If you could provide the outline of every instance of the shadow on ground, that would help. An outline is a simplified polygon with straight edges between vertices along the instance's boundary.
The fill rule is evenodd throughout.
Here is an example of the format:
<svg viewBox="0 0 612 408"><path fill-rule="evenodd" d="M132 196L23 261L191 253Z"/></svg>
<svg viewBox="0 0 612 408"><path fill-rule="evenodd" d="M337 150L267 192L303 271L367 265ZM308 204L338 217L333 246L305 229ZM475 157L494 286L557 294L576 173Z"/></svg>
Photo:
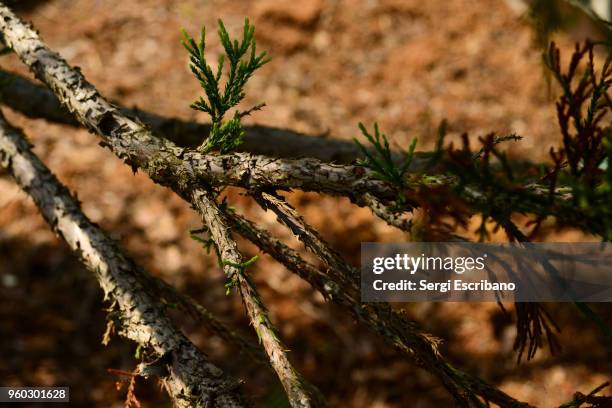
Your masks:
<svg viewBox="0 0 612 408"><path fill-rule="evenodd" d="M4 3L15 10L24 11L29 11L33 9L39 5L49 2L49 0L5 0Z"/></svg>

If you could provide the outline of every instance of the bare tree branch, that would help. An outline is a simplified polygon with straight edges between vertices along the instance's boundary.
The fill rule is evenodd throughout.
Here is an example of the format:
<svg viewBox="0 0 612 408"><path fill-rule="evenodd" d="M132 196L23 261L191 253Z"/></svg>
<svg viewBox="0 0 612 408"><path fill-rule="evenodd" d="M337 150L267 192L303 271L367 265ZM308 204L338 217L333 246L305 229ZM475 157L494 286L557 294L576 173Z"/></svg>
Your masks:
<svg viewBox="0 0 612 408"><path fill-rule="evenodd" d="M256 343L244 337L231 328L193 298L179 291L173 286L160 279L150 276L157 287L161 296L167 301L176 303L178 307L191 314L194 319L203 323L206 328L216 335L234 345L239 349L245 352L256 362L262 364L267 363L267 357Z"/></svg>
<svg viewBox="0 0 612 408"><path fill-rule="evenodd" d="M383 220L389 225L397 228L406 232L410 232L412 227L412 221L409 219L403 218L401 213L397 213L387 205L383 204L378 198L369 193L365 193L356 199L356 204L363 207L369 207L373 214L374 214L379 218Z"/></svg>
<svg viewBox="0 0 612 408"><path fill-rule="evenodd" d="M278 337L269 317L268 312L260 297L254 284L246 273L245 268L241 267L243 260L236 243L231 236L230 229L225 222L221 212L214 199L209 192L202 190L195 190L193 194L193 201L203 216L203 221L207 225L211 236L215 243L225 272L231 284L235 282L238 288L251 323L268 355L270 363L275 370L286 392L290 402L294 408L307 407L321 407L325 405L312 385L306 383L300 374L294 369L287 356L285 347Z"/></svg>
<svg viewBox="0 0 612 408"><path fill-rule="evenodd" d="M464 393L470 392L502 407L529 407L529 405L515 399L482 380L455 368L438 352L439 339L420 330L414 322L410 321L407 315L393 310L387 304L381 303L364 304L360 302L359 289L353 284L329 278L333 273L328 270L322 271L306 261L295 251L249 221L239 215L225 213L224 216L237 232L310 284L315 289L321 293L325 299L343 308L358 320L389 343L414 358L427 370L438 377L461 406L472 406L472 402Z"/></svg>
<svg viewBox="0 0 612 408"><path fill-rule="evenodd" d="M217 236L215 240L219 248L229 248L226 224L220 223L219 209L202 200L208 193L197 186L236 185L252 190L265 189L300 189L347 196L360 203L359 196L369 193L383 202L397 199L398 191L394 187L373 177L373 173L361 167L332 165L313 159L291 160L270 158L242 153L220 156L207 156L177 146L169 141L156 137L136 119L129 118L102 97L90 83L77 71L73 69L60 57L45 46L34 31L22 23L8 8L0 5L0 29L6 41L41 80L46 83L82 124L92 131L100 134L112 151L135 169L141 168L156 182L170 187L188 201L192 202L204 216L210 228L215 228ZM352 288L346 296L340 291L348 306L355 307L354 313L386 338L397 337L396 344L401 346L441 380L461 406L477 405L472 384L485 384L477 394L505 406L526 406L479 380L470 381L471 377L455 369L440 356L431 337L418 333L411 323L402 329L403 321L385 305L381 308L361 303L352 283ZM238 253L229 252L231 262L236 266L242 261ZM288 366L274 368L282 373Z"/></svg>
<svg viewBox="0 0 612 408"><path fill-rule="evenodd" d="M358 280L358 271L347 263L337 252L333 250L327 242L309 225L304 220L291 205L278 195L266 192L256 192L252 194L263 209L272 211L276 214L279 221L290 229L296 237L300 240L320 259L328 266L332 278L338 282L347 282L349 285Z"/></svg>
<svg viewBox="0 0 612 408"><path fill-rule="evenodd" d="M266 231L260 228L250 221L237 214L230 214L226 212L224 215L228 223L241 235L253 243L263 251L269 254L280 263L284 265L291 271L295 273L316 289L327 299L332 299L341 292L348 294L353 292L350 288L342 287L342 288L323 271L303 259L298 252L290 248L279 240L274 238Z"/></svg>
<svg viewBox="0 0 612 408"><path fill-rule="evenodd" d="M313 157L326 162L351 163L362 157L361 150L350 140L345 140L324 136L312 136L285 129L257 125L245 126L246 136L243 145L238 148L239 151L270 156L286 158ZM74 126L80 126L79 122L62 106L55 94L45 87L33 83L26 78L18 74L0 71L0 99L3 104L31 118L40 118L53 122ZM210 125L171 117L166 117L136 108L118 107L125 115L140 118L156 134L167 138L182 147L197 147L210 131ZM400 161L401 153L395 153Z"/></svg>
<svg viewBox="0 0 612 408"><path fill-rule="evenodd" d="M31 152L30 147L20 131L10 126L0 113L0 164L9 171L21 188L31 196L43 216L52 228L70 247L90 271L94 273L105 294L105 299L112 301L109 316L119 334L152 350L159 359L149 364L141 365L141 375L156 369L176 407L194 407L203 408L212 406L227 407L242 407L247 405L239 389L239 383L210 362L174 325L165 312L164 307L143 277L145 273L120 251L115 242L105 234L82 213L78 203L42 162Z"/></svg>

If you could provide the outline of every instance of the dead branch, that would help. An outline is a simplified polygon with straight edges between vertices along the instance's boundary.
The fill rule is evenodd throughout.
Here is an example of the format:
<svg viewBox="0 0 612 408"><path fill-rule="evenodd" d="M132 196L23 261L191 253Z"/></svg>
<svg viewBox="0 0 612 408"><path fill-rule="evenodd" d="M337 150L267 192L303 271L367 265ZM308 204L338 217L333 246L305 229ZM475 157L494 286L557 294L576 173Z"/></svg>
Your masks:
<svg viewBox="0 0 612 408"><path fill-rule="evenodd" d="M304 243L306 247L310 250L329 267L331 277L334 281L352 283L358 281L358 272L355 268L351 266L335 251L329 245L311 226L307 224L294 208L278 195L266 192L257 192L252 194L263 209L272 211L276 214L279 221L290 229L295 236Z"/></svg>
<svg viewBox="0 0 612 408"><path fill-rule="evenodd" d="M236 243L231 236L230 229L226 224L222 216L222 212L209 192L197 189L193 194L193 201L202 215L203 219L217 248L219 256L230 285L236 284L238 288L251 323L268 355L270 363L276 372L286 392L292 407L321 407L326 405L318 395L318 391L311 385L307 383L289 361L286 348L277 336L276 331L268 316L268 312L260 297L256 288L242 265L243 260Z"/></svg>
<svg viewBox="0 0 612 408"><path fill-rule="evenodd" d="M239 389L239 383L225 374L216 366L176 328L165 312L163 304L143 278L144 272L122 253L114 241L103 232L83 214L77 201L40 160L30 151L30 146L20 131L10 126L0 113L0 162L10 173L21 188L31 196L43 216L56 234L62 238L90 271L94 273L105 295L105 299L111 302L109 317L119 334L152 350L162 364L159 371L165 387L177 407L209 407L213 405L226 407L242 407L247 405Z"/></svg>
<svg viewBox="0 0 612 408"><path fill-rule="evenodd" d="M102 135L105 144L135 169L143 169L154 181L171 188L196 207L203 214L209 228L217 230L214 237L219 249L232 248L225 224L220 223L218 207L211 205L210 193L198 186L221 185L237 185L251 190L297 188L353 197L369 193L384 201L394 200L398 193L391 185L376 179L370 171L361 167L332 165L313 159L291 160L270 158L240 153L221 156L204 155L178 146L169 141L156 137L136 119L128 117L102 97L92 85L77 71L73 69L60 57L45 46L34 31L25 25L6 7L0 5L0 28L7 42L22 60L49 87L87 129ZM455 369L439 356L433 339L416 331L413 324L408 324L402 331L405 337L398 340L423 366L439 377L461 406L478 405L474 391L480 386L475 394L505 406L526 406L494 388ZM348 301L357 307L354 312L388 338L400 335L388 329L406 323L396 319L388 306L379 309L359 303L358 293L351 289ZM241 261L239 254L233 251L226 254L234 265L239 265ZM288 365L276 370L285 373ZM280 342L270 343L280 348Z"/></svg>
<svg viewBox="0 0 612 408"><path fill-rule="evenodd" d="M240 215L224 213L224 217L238 233L253 243L291 271L306 281L327 300L343 308L358 321L380 336L387 342L417 360L420 365L438 377L461 406L471 406L469 399L464 395L466 391L470 391L502 407L529 407L529 405L515 399L482 380L453 367L438 351L440 340L424 332L404 314L396 312L384 303L364 304L360 302L359 288L353 283L349 283L344 280L337 281L329 277L335 274L327 268L324 272L306 261L295 251Z"/></svg>
<svg viewBox="0 0 612 408"><path fill-rule="evenodd" d="M286 158L312 157L327 162L350 163L363 156L356 145L351 140L343 140L325 136L312 136L285 129L257 125L245 126L247 134L243 145L239 147L239 151L263 155ZM40 119L76 127L81 125L60 102L53 92L45 87L35 84L28 79L16 73L0 72L0 97L3 104L31 118ZM140 118L156 135L162 136L182 147L197 147L210 131L210 125L171 117L167 117L140 109L124 107L114 103L127 116Z"/></svg>
<svg viewBox="0 0 612 408"><path fill-rule="evenodd" d="M401 213L397 213L387 205L382 203L378 198L369 193L365 193L358 198L357 199L356 204L363 207L369 207L373 214L387 223L387 224L407 232L410 232L412 228L412 223L411 219L403 218Z"/></svg>

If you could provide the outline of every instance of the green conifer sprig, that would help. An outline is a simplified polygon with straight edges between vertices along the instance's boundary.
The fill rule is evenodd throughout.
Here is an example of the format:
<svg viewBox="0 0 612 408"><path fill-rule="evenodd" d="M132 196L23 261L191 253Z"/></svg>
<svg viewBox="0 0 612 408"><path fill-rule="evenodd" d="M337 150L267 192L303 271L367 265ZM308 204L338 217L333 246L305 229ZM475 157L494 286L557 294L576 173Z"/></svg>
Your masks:
<svg viewBox="0 0 612 408"><path fill-rule="evenodd" d="M370 134L363 124L359 123L360 130L374 150L373 152L365 147L354 137L354 141L362 152L365 158L357 162L358 166L368 168L373 171L377 178L388 182L402 188L406 185L404 177L410 166L413 160L417 140L413 139L401 162L395 163L386 135L380 131L377 123L374 123L374 135Z"/></svg>
<svg viewBox="0 0 612 408"><path fill-rule="evenodd" d="M385 134L380 131L378 123L374 123L374 135L370 134L363 123L359 123L359 128L371 147L370 149L366 148L354 137L354 141L362 152L365 158L357 161L356 165L370 169L378 179L385 181L394 185L400 190L404 190L406 186L405 176L413 160L417 140L414 138L401 161L394 159L388 140ZM404 194L402 192L389 208L392 213L400 213L411 209Z"/></svg>
<svg viewBox="0 0 612 408"><path fill-rule="evenodd" d="M189 54L190 68L206 94L190 105L192 109L208 113L213 121L210 133L199 149L205 153L216 150L223 154L232 151L242 143L245 134L241 122L241 118L261 108L263 103L245 111L235 111L233 118L224 122L224 117L228 111L238 105L245 97L244 87L255 71L260 68L270 60L265 52L257 54L254 36L254 27L246 18L244 24L242 41L231 39L222 21L218 21L218 34L226 55L220 55L215 69L209 64L205 56L206 44L206 31L203 26L198 43L184 29L182 43ZM221 85L226 57L229 62L228 74L224 86Z"/></svg>

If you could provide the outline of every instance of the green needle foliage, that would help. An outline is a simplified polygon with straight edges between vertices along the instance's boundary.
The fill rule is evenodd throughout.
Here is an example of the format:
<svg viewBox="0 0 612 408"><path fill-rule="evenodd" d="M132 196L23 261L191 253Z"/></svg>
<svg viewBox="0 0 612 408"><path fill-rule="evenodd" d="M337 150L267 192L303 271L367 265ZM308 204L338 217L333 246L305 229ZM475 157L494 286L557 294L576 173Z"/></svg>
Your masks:
<svg viewBox="0 0 612 408"><path fill-rule="evenodd" d="M385 134L380 132L378 124L374 123L374 135L370 134L363 124L359 123L360 130L374 150L373 152L365 147L354 137L354 141L362 152L366 159L357 161L357 165L372 170L377 178L388 182L402 188L406 185L404 177L412 162L417 141L414 138L401 162L397 163L394 161L392 152Z"/></svg>
<svg viewBox="0 0 612 408"><path fill-rule="evenodd" d="M220 267L229 266L236 268L239 274L244 274L247 268L258 260L258 256L254 256L246 261L241 263L237 263L232 261L223 259L219 250L210 234L208 227L204 226L203 228L190 231L190 235L193 240L201 244L208 253L210 253L211 249L214 250ZM225 285L226 295L230 294L232 289L238 284L237 278L234 273L233 276L229 276ZM198 234L207 234L205 238L199 236Z"/></svg>
<svg viewBox="0 0 612 408"><path fill-rule="evenodd" d="M249 20L245 19L242 41L231 40L222 20L218 21L218 34L225 51L225 55L221 55L217 63L216 70L209 64L205 56L206 41L206 32L203 26L199 42L196 42L184 29L182 43L189 54L191 70L200 83L206 95L191 104L191 108L208 113L213 121L210 133L199 149L205 153L215 150L223 154L232 151L242 143L245 133L241 124L241 118L261 108L263 104L258 105L246 111L235 111L233 116L230 120L224 121L224 117L228 111L238 105L245 97L244 87L255 71L260 68L270 60L265 52L257 55L254 34L254 26L250 24ZM229 62L229 67L224 87L221 85L226 57Z"/></svg>
<svg viewBox="0 0 612 408"><path fill-rule="evenodd" d="M209 235L207 238L203 238L196 234L202 234L204 233L209 234L208 227L204 226L203 228L196 230L190 231L190 237L195 241L201 244L208 254L210 254L212 248L214 250L220 260L220 255L218 252L213 239Z"/></svg>
<svg viewBox="0 0 612 408"><path fill-rule="evenodd" d="M241 263L237 263L229 260L221 260L221 264L224 266L230 266L236 268L240 274L244 275L247 268L258 260L258 256L254 256L246 261ZM226 295L230 295L231 291L238 283L236 276L234 274L225 285Z"/></svg>
<svg viewBox="0 0 612 408"><path fill-rule="evenodd" d="M394 185L400 190L406 190L406 185L405 176L413 160L417 140L414 139L405 154L401 160L395 159L389 145L388 140L385 134L380 132L378 124L374 122L374 135L370 134L363 124L359 123L360 130L371 146L371 148L367 148L360 143L356 138L353 139L363 154L365 158L357 161L356 165L370 169L376 177L382 180ZM395 213L400 213L410 208L404 195L400 194L389 209Z"/></svg>
<svg viewBox="0 0 612 408"><path fill-rule="evenodd" d="M246 261L241 263L238 263L227 260L222 261L223 265L231 266L238 269L243 272L247 269L246 268L258 260L258 256L253 256L253 257Z"/></svg>

